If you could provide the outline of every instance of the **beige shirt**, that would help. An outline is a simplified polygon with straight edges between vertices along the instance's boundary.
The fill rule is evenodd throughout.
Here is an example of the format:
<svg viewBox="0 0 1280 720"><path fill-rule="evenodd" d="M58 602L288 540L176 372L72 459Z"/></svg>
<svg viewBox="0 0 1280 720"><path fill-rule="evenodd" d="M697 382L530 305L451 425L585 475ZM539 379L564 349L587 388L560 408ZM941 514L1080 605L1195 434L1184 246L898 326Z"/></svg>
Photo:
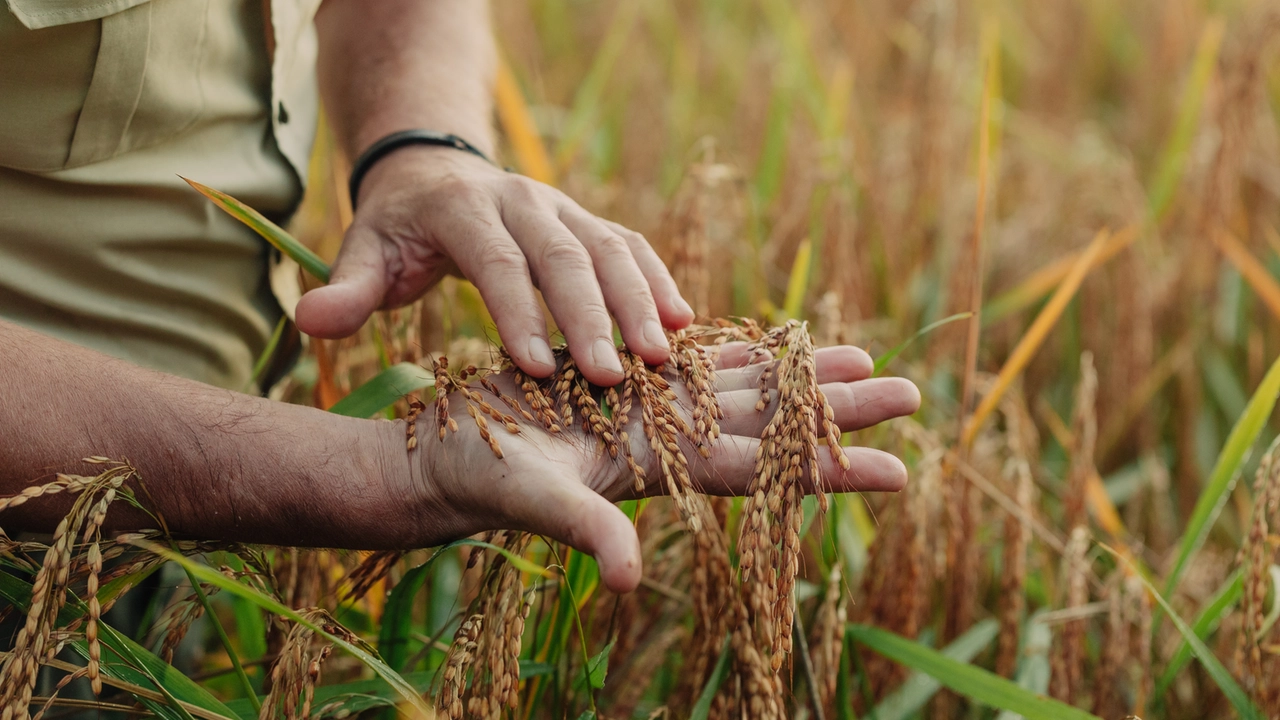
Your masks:
<svg viewBox="0 0 1280 720"><path fill-rule="evenodd" d="M0 317L142 365L241 390L280 312L267 283L267 246L251 232L217 210L178 178L180 174L233 194L278 220L290 215L300 199L317 120L314 14L320 0L270 0L269 22L261 0L9 0L0 11Z"/></svg>

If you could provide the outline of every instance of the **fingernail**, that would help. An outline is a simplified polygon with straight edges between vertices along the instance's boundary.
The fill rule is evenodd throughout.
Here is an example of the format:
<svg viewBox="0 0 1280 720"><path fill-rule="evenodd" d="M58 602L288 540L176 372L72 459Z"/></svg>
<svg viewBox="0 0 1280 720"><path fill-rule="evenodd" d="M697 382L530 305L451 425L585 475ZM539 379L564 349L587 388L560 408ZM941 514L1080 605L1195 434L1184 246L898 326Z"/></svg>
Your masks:
<svg viewBox="0 0 1280 720"><path fill-rule="evenodd" d="M547 341L539 336L535 336L530 339L528 346L528 353L531 359L540 364L551 366L555 366L555 359L552 351Z"/></svg>
<svg viewBox="0 0 1280 720"><path fill-rule="evenodd" d="M613 372L620 373L623 371L617 354L617 350L614 344L608 340L601 338L593 343L592 356L593 361L599 368Z"/></svg>
<svg viewBox="0 0 1280 720"><path fill-rule="evenodd" d="M661 325L656 321L650 320L645 323L642 330L643 338L655 347L670 351L667 338Z"/></svg>
<svg viewBox="0 0 1280 720"><path fill-rule="evenodd" d="M690 315L694 315L695 314L692 308L687 301L684 300L683 297L678 296L678 305L682 308L684 312Z"/></svg>

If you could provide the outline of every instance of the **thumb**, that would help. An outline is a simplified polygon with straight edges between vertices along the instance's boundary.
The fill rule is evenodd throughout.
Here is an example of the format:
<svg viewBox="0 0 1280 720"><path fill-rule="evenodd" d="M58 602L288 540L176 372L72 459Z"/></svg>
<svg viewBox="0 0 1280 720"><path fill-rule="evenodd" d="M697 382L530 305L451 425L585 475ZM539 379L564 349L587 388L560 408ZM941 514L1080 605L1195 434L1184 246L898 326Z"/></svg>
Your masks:
<svg viewBox="0 0 1280 720"><path fill-rule="evenodd" d="M593 556L599 565L601 579L609 590L616 593L629 593L638 587L642 573L639 540L631 520L616 506L592 490L575 481L566 482L563 478L538 478L522 483L523 487L536 490L537 497L515 503L518 522L531 532L545 535Z"/></svg>
<svg viewBox="0 0 1280 720"><path fill-rule="evenodd" d="M322 338L338 338L350 336L359 330L372 313L382 305L389 286L386 257L381 237L375 232L361 225L353 225L349 230L333 267L329 284L309 291L300 300L296 310L297 327L305 334Z"/></svg>

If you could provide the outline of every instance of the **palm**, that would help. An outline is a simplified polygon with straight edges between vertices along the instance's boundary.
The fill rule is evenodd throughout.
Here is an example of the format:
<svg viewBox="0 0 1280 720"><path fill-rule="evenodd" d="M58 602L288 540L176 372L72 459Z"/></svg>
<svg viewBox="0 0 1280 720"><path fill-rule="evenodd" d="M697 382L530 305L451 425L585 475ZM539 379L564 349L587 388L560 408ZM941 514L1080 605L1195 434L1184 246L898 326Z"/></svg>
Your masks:
<svg viewBox="0 0 1280 720"><path fill-rule="evenodd" d="M491 422L488 428L500 445L504 457L497 459L460 400L450 403L450 414L460 427L438 442L434 427L424 434L423 470L445 507L459 508L458 528L461 535L499 528L512 528L547 534L596 555L604 569L610 562L601 556L613 553L635 557L635 573L625 561L613 579L622 590L638 581L638 555L625 546L634 544L634 531L613 502L636 497L633 472L625 463L602 451L599 441L576 424L553 436L534 423L520 421L520 432L512 434ZM759 366L745 366L746 354L741 346L728 345L722 353L714 387L724 415L720 423L722 433L706 460L686 447L692 481L707 494L742 495L751 477L758 438L777 407L772 401L764 411L757 411ZM866 354L849 346L818 351L818 377L842 431L858 430L915 411L920 401L913 384L898 378L868 379L872 366ZM907 478L904 467L894 456L867 448L843 448L851 466L846 472L823 453L824 475L832 491L899 490ZM636 412L627 430L633 457L647 473L645 493L661 493L662 484ZM490 378L507 397L522 397L508 372ZM692 403L680 383L671 383L679 396L678 407L688 408ZM498 408L502 402L485 391L485 399Z"/></svg>

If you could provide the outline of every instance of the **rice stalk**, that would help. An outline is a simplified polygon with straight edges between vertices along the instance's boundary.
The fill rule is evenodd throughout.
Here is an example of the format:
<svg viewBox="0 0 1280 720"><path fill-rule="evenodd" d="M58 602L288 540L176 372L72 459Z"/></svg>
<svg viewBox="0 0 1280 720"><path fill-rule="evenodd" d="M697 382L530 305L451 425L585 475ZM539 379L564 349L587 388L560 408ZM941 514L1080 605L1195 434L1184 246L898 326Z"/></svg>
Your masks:
<svg viewBox="0 0 1280 720"><path fill-rule="evenodd" d="M1254 487L1254 504L1245 539L1240 551L1243 585L1241 600L1242 617L1239 637L1235 652L1236 671L1244 688L1262 708L1269 707L1275 703L1275 693L1280 692L1280 683L1266 672L1262 634L1266 616L1264 608L1269 588L1273 585L1270 570L1276 553L1269 543L1270 524L1280 498L1280 437L1270 445L1261 459L1256 473Z"/></svg>
<svg viewBox="0 0 1280 720"><path fill-rule="evenodd" d="M100 532L108 508L127 482L138 476L129 464L113 464L96 477L60 475L52 482L30 487L16 495L0 500L0 507L15 507L37 497L65 492L77 495L71 509L58 525L32 585L31 600L26 617L13 641L12 650L0 666L0 717L4 720L26 720L40 666L52 660L60 649L61 635L57 630L59 613L65 604L77 556L77 537L90 543L80 564L88 571L89 607L85 632L90 656L86 672L95 692L101 692L101 647L97 629L102 609L97 596L99 577L102 571ZM91 464L110 464L105 458L88 458Z"/></svg>
<svg viewBox="0 0 1280 720"><path fill-rule="evenodd" d="M1031 528L1016 514L1007 514L1004 519L1000 590L998 613L1000 624L995 669L998 674L1012 678L1016 667L1025 605L1025 588L1027 569L1027 551L1031 536ZM1007 428L1006 433L1010 454L1005 473L1012 478L1016 505L1026 515L1033 511L1034 482L1027 450L1035 445L1026 442L1028 432L1035 433L1024 403L1011 396L1003 404Z"/></svg>
<svg viewBox="0 0 1280 720"><path fill-rule="evenodd" d="M1084 691L1085 637L1085 618L1075 618L1064 622L1052 658L1051 694L1054 698L1072 704L1078 703ZM1084 526L1077 526L1072 532L1062 564L1065 590L1064 610L1081 609L1089 600L1088 582L1089 566L1086 557L1090 542L1088 531Z"/></svg>
<svg viewBox="0 0 1280 720"><path fill-rule="evenodd" d="M1092 354L1086 351L1080 358L1080 381L1077 387L1072 424L1073 443L1064 501L1064 526L1074 528L1086 522L1086 505L1089 479L1095 473L1094 454L1096 449L1097 431L1096 407L1098 380Z"/></svg>

